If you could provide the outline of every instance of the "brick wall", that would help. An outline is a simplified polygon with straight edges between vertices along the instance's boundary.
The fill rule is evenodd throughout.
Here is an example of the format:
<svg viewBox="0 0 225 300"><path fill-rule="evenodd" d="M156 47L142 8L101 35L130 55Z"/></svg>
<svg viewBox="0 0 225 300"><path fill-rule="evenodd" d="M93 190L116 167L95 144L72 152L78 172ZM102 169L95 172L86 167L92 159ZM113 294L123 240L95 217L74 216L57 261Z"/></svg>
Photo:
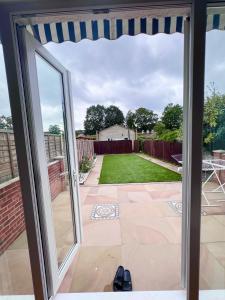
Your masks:
<svg viewBox="0 0 225 300"><path fill-rule="evenodd" d="M24 217L22 199L20 184L19 178L18 177L0 185L0 254L2 254L11 244L25 229ZM64 172L64 166L62 160L57 160L57 161L50 163L48 167L48 171L49 175L50 185L52 200L54 200L58 194L64 190L65 186L65 177L60 174Z"/></svg>
<svg viewBox="0 0 225 300"><path fill-rule="evenodd" d="M20 186L20 182L17 178L12 180L6 185L0 189L0 254L5 251L12 242L19 236L21 232L23 232L25 228L23 211L22 198Z"/></svg>
<svg viewBox="0 0 225 300"><path fill-rule="evenodd" d="M65 189L65 176L62 175L64 171L64 165L63 160L58 160L58 161L50 163L48 166L48 173L50 182L51 198L53 200L55 199L57 195Z"/></svg>
<svg viewBox="0 0 225 300"><path fill-rule="evenodd" d="M214 150L213 153L213 157L216 159L221 159L225 160L225 150ZM225 183L225 170L220 170L222 171L217 171L217 173L221 182L224 183ZM217 179L215 177L214 180L218 183Z"/></svg>

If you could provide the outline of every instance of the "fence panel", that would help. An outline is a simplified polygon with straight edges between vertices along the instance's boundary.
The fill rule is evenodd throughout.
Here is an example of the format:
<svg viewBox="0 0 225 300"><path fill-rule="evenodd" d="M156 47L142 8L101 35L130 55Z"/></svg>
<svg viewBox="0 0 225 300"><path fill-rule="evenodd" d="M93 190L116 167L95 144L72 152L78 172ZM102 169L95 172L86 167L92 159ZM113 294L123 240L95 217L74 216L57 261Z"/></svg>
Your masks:
<svg viewBox="0 0 225 300"><path fill-rule="evenodd" d="M18 171L16 153L14 137L13 131L11 130L0 130L0 182L2 182L15 177L18 175Z"/></svg>
<svg viewBox="0 0 225 300"><path fill-rule="evenodd" d="M76 142L77 146L78 162L80 163L83 157L85 156L89 158L89 159L93 159L94 153L94 144L93 140L77 140Z"/></svg>
<svg viewBox="0 0 225 300"><path fill-rule="evenodd" d="M121 140L119 141L94 141L94 151L95 153L100 155L103 154L114 154L131 153L132 151L132 141L128 140Z"/></svg>
<svg viewBox="0 0 225 300"><path fill-rule="evenodd" d="M148 140L144 141L144 152L152 156L169 162L176 163L172 156L173 155L182 153L182 143L178 142L171 142L161 141L151 140Z"/></svg>
<svg viewBox="0 0 225 300"><path fill-rule="evenodd" d="M0 183L7 181L18 176L18 170L14 134L12 130L5 130L1 129L0 132ZM63 156L64 154L63 135L58 135L46 133L44 135L46 154L48 162L54 161L57 156ZM93 141L85 140L77 140L78 158L79 164L83 156L88 156L88 158L92 159L94 155L94 145Z"/></svg>
<svg viewBox="0 0 225 300"><path fill-rule="evenodd" d="M136 153L140 152L140 142L138 140L134 140L133 149L134 152Z"/></svg>

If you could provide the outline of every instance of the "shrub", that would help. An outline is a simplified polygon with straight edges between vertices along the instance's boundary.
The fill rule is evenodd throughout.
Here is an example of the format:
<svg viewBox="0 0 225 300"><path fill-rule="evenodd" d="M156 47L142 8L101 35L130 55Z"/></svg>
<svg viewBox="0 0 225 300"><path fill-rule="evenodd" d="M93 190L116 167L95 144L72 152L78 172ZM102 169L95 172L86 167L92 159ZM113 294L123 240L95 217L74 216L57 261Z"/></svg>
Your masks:
<svg viewBox="0 0 225 300"><path fill-rule="evenodd" d="M83 156L83 157L80 163L79 170L81 173L86 173L91 169L92 165L92 161L88 159L88 157L87 156Z"/></svg>
<svg viewBox="0 0 225 300"><path fill-rule="evenodd" d="M178 140L180 135L180 131L178 130L166 130L157 138L160 140L172 142Z"/></svg>

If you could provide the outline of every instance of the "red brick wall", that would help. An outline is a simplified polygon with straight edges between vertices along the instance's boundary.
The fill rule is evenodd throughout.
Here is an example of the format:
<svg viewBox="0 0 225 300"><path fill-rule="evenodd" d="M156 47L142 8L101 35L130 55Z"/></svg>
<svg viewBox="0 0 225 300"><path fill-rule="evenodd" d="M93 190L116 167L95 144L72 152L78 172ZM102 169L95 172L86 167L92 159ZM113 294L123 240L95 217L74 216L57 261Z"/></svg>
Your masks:
<svg viewBox="0 0 225 300"><path fill-rule="evenodd" d="M0 254L5 251L14 240L19 236L21 232L23 232L25 228L23 211L22 198L20 186L20 181L11 180L16 181L0 189Z"/></svg>
<svg viewBox="0 0 225 300"><path fill-rule="evenodd" d="M64 172L64 165L63 160L59 160L61 161L54 162L49 164L48 169L48 173L50 182L51 198L53 200L55 199L58 194L64 190L65 184L65 176L60 175Z"/></svg>
<svg viewBox="0 0 225 300"><path fill-rule="evenodd" d="M218 159L222 159L225 160L225 151L223 150L216 150L212 152L214 153L213 154L214 158ZM222 171L217 171L217 173L221 182L224 183L225 183L225 170L220 170ZM215 176L214 179L218 184L218 182L216 178Z"/></svg>
<svg viewBox="0 0 225 300"><path fill-rule="evenodd" d="M19 177L18 179L14 179L10 180L9 184L5 183L0 186L0 254L4 252L11 244L25 229L22 198ZM58 160L49 164L48 171L49 175L50 185L52 200L54 200L59 193L64 190L65 182L64 176L59 175L64 171L63 160Z"/></svg>

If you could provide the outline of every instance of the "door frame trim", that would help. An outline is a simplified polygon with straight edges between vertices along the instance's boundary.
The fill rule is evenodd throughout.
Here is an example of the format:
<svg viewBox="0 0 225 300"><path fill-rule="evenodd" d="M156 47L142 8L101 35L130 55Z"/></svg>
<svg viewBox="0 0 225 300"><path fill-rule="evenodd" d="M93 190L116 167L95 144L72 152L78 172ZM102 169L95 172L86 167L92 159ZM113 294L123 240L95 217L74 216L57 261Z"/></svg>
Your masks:
<svg viewBox="0 0 225 300"><path fill-rule="evenodd" d="M40 101L34 101L33 99L40 99L38 83L37 68L35 55L37 54L60 73L62 81L62 90L64 99L63 110L65 125L65 132L72 132L72 122L70 116L71 111L69 103L70 99L69 94L68 71L24 28L20 28L18 32L20 44L20 53L23 64L23 76L26 104L28 115L28 125L30 133L31 150L35 180L35 186L37 195L41 230L44 247L43 247L48 286L48 296L55 295L62 281L62 280L79 248L79 240L74 244L64 258L62 264L58 267L57 251L52 210L50 201L44 201L51 198L51 194L50 190L46 156L45 151L41 108ZM74 168L75 160L73 159L74 153L73 141L70 135L65 134L65 140L67 147L67 153L70 152L67 160L69 167L69 177L72 199L71 207L72 215L72 220L74 227L74 237L77 237L76 226L79 219L76 215L77 199L75 194L75 190L72 173Z"/></svg>
<svg viewBox="0 0 225 300"><path fill-rule="evenodd" d="M203 28L206 21L202 16L205 12L207 4L212 6L217 1L195 0L167 1L161 0L162 7L167 4L192 4L192 19L190 32L191 36L190 59L190 98L191 100L189 121L190 131L189 141L190 147L190 174L192 177L188 186L190 201L190 212L188 222L188 228L187 287L187 300L198 300L199 296L199 261L200 239L200 216L199 211L201 198L200 194L201 186L199 173L201 172L201 146L203 105L204 95L203 91L204 81L204 63L205 31L203 34ZM77 10L79 6L83 8L101 6L102 1L98 0L92 5L91 0L77 2L77 6L72 2L67 4L62 0L49 0L48 3L28 3L4 5L2 7L0 22L1 23L0 30L6 63L6 69L9 88L13 119L19 118L13 122L18 126L24 126L24 115L19 112L18 115L15 109L18 105L16 102L19 97L22 106L23 93L21 93L21 73L18 73L18 66L21 67L18 62L18 50L16 38L15 25L13 22L13 17L19 10L25 12L29 10L33 12L44 12L47 8L56 11L60 11L63 6L68 8L75 7ZM16 140L17 149L20 144L18 132L20 132L20 128L15 128ZM22 166L23 159L23 154L20 150L18 157L19 165ZM148 0L147 3L152 4L156 4L156 0ZM23 184L32 185L32 182L26 182L24 177ZM122 6L121 1L118 1L114 6ZM28 234L29 249L31 247L30 243L31 239ZM40 281L40 276L37 278L33 275L34 280ZM29 163L29 158L26 158L26 168ZM221 0L220 5L224 5L225 0ZM25 139L22 142L23 150L25 145ZM130 0L128 4L132 4L136 1ZM113 5L112 0L106 3ZM199 110L196 113L196 104ZM38 289L35 289L35 293L38 293ZM32 271L34 266L31 262ZM16 87L15 92L11 90ZM29 213L25 209L25 214ZM9 43L6 39L10 39ZM24 137L24 129L22 133Z"/></svg>
<svg viewBox="0 0 225 300"><path fill-rule="evenodd" d="M22 78L22 66L20 63L19 46L19 42L17 38L16 27L12 19L8 13L0 14L0 28L5 28L1 32L1 38L6 69L7 80L12 117L14 129L14 133L16 148L18 163L24 213L27 235L28 247L33 283L33 288L36 299L44 300L48 300L47 285L45 270L44 259L42 244L42 239L39 220L39 216L37 202L32 158L30 144L30 138L28 128L27 115L24 90Z"/></svg>

